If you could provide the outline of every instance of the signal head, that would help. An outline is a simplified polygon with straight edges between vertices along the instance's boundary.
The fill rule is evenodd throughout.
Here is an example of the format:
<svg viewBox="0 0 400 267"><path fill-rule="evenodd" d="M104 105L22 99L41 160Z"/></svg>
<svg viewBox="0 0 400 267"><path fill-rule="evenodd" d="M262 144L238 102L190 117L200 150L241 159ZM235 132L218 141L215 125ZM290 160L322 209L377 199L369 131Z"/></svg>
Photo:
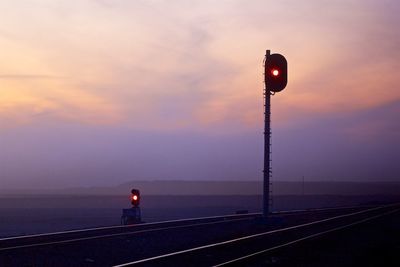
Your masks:
<svg viewBox="0 0 400 267"><path fill-rule="evenodd" d="M280 92L286 87L287 83L287 62L284 56L280 54L272 54L267 56L265 64L265 81L267 90L274 92Z"/></svg>
<svg viewBox="0 0 400 267"><path fill-rule="evenodd" d="M131 192L131 203L134 207L138 207L140 203L140 191L136 189L132 189Z"/></svg>

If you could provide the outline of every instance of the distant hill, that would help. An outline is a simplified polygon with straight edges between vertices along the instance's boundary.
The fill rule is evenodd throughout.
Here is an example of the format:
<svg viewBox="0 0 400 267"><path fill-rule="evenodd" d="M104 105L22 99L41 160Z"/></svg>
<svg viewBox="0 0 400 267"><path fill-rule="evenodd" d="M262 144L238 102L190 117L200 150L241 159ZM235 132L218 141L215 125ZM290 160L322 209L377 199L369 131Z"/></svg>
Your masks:
<svg viewBox="0 0 400 267"><path fill-rule="evenodd" d="M137 188L141 190L142 194L151 195L258 195L262 194L262 181L132 181L115 186L107 187L82 187L46 190L30 190L28 189L0 190L0 195L31 194L52 194L75 195L125 195L130 193L131 188ZM306 182L304 185L304 194L309 195L400 195L400 182ZM272 187L273 195L303 195L303 184L300 182L286 182L273 182Z"/></svg>

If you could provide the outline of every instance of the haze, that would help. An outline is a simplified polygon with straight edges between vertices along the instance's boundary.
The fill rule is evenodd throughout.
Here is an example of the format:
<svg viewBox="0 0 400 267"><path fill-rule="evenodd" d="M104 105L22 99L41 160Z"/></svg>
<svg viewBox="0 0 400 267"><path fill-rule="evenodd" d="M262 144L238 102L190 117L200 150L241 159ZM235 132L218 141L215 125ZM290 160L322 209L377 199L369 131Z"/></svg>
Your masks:
<svg viewBox="0 0 400 267"><path fill-rule="evenodd" d="M399 88L400 6L399 1L294 1L95 1L0 1L0 183L2 188L51 188L112 185L135 180L220 180L257 181L262 179L263 134L263 58L266 48L286 56L289 66L289 81L286 89L272 97L272 164L274 181L300 181L302 176L314 181L400 181L399 153L400 149L400 92Z"/></svg>

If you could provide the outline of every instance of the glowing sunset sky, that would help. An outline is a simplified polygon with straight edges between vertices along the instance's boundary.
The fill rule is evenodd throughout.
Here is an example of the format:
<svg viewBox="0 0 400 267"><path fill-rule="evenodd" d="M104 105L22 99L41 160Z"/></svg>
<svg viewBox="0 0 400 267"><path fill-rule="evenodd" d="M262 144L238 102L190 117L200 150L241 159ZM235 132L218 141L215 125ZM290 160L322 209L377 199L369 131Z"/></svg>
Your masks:
<svg viewBox="0 0 400 267"><path fill-rule="evenodd" d="M221 0L217 1L139 1L105 0L0 1L0 181L3 187L42 187L110 185L137 179L261 180L262 176L263 109L262 105L263 73L262 61L266 48L286 56L289 66L289 81L286 90L272 97L273 157L274 180L300 180L304 174L309 180L400 180L400 73L400 15L399 1L324 0L250 1Z"/></svg>

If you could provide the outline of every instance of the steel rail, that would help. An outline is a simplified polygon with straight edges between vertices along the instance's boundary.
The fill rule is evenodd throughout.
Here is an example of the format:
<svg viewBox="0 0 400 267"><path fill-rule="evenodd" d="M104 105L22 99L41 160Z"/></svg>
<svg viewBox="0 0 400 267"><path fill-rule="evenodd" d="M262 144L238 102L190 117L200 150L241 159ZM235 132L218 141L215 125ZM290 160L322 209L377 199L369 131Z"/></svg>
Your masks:
<svg viewBox="0 0 400 267"><path fill-rule="evenodd" d="M31 244L12 246L0 248L0 251L12 250L24 248L28 248L45 246L52 245L71 243L82 241L85 241L98 239L114 237L119 236L126 236L143 233L150 232L154 232L167 230L174 229L185 228L199 226L218 224L227 223L236 221L240 221L251 220L255 218L249 216L244 218L237 218L226 220L208 222L200 223L186 224L184 225L170 226L155 228L146 229L127 232L108 234L98 235L86 237L81 237L69 239L55 241L41 242Z"/></svg>
<svg viewBox="0 0 400 267"><path fill-rule="evenodd" d="M213 266L216 267L223 266L241 261L270 251L289 246L293 244L308 240L325 234L341 230L347 228L369 221L385 216L398 212L400 209L395 209L397 210L390 211L380 214L363 219L355 222L350 223L346 225L337 227L327 230L294 240L275 246L259 251L250 254L237 258L215 265Z"/></svg>
<svg viewBox="0 0 400 267"><path fill-rule="evenodd" d="M222 219L239 217L254 216L258 216L262 214L261 212L253 212L255 213L241 214L234 214L213 216L201 217L188 218L182 219L169 220L156 222L144 223L133 225L119 225L100 227L72 230L60 231L48 233L34 234L31 235L15 236L0 238L0 242L5 241L11 240L26 239L38 237L45 237L58 235L79 233L86 232L98 231L103 230L124 229L128 228L148 226L160 224L175 223L193 221L215 219ZM271 212L271 215L286 214L292 213L295 214L301 212L323 211L344 209L361 208L366 208L372 206L345 206L343 207L337 207L317 208L305 209L287 210L277 211Z"/></svg>
<svg viewBox="0 0 400 267"><path fill-rule="evenodd" d="M41 242L29 244L4 247L0 247L0 251L14 250L17 249L37 247L44 246L70 243L84 241L121 236L126 236L143 233L191 227L224 223L235 221L243 221L251 219L261 215L261 213L251 213L247 214L238 214L206 217L172 220L159 222L145 223L136 225L118 226L103 227L77 230L73 230L58 232L24 236L12 237L0 239L0 242L3 241L26 239L38 237L46 237L61 236L65 234L86 233L92 232L98 230L110 230L134 228L146 226L157 225L161 226L166 224L173 223L186 222L199 220L220 219L222 221L202 222L198 222L190 224L171 226L166 226L155 228L146 229L123 232L118 233L95 235L94 236L82 237L53 241ZM350 206L352 207L324 208L301 210L293 210L293 214L304 211L320 211L340 209L344 209L357 208L357 206ZM289 211L285 211L284 214L292 213ZM280 214L283 212L276 212L276 214ZM237 220L236 217L242 217Z"/></svg>
<svg viewBox="0 0 400 267"><path fill-rule="evenodd" d="M287 210L275 211L271 213L272 215L279 214L285 214L292 213L294 214L302 212L324 211L336 210L345 209L366 208L377 207L375 206L377 205L355 205L351 206L333 207L317 208L303 209Z"/></svg>
<svg viewBox="0 0 400 267"><path fill-rule="evenodd" d="M330 221L342 218L344 218L385 208L399 204L395 203L397 204L392 204L388 205L375 207L370 209L359 211L347 214L340 215L324 219L311 222L288 227L259 233L229 240L210 244L183 250L173 252L165 254L134 261L113 266L116 267L123 267L138 264L169 257L187 253L200 250L219 246L233 243L261 236L263 236L286 231L301 228L308 226Z"/></svg>
<svg viewBox="0 0 400 267"><path fill-rule="evenodd" d="M214 219L222 219L240 217L249 217L259 215L262 213L249 213L247 214L237 214L223 215L213 216L194 218L190 218L171 220L156 222L144 223L132 225L124 225L110 226L90 228L85 229L71 230L62 231L47 233L28 235L10 237L0 238L0 242L4 241L22 239L26 239L38 237L45 237L58 235L69 234L88 232L103 230L125 229L130 228L149 226L153 225L162 224L175 223L193 221L205 220Z"/></svg>

